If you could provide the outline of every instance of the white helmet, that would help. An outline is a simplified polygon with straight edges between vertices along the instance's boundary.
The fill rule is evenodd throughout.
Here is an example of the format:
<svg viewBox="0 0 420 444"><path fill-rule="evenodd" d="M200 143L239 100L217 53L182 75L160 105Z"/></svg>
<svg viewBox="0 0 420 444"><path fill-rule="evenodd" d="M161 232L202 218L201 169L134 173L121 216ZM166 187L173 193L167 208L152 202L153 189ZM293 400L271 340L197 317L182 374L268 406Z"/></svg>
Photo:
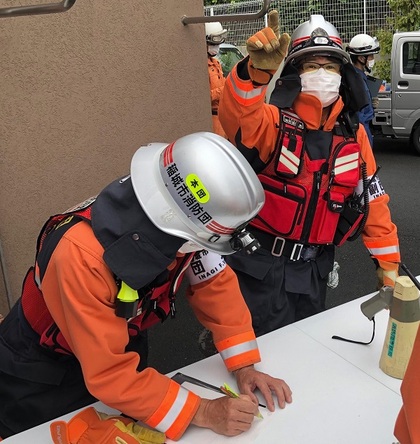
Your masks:
<svg viewBox="0 0 420 444"><path fill-rule="evenodd" d="M200 132L185 136L170 144L162 143L153 143L138 149L131 162L131 179L136 196L147 215L154 224L164 232L197 244L206 249L223 254L231 254L244 247L249 253L258 248L258 242L244 229L247 224L261 209L264 203L264 191L257 176L243 155L225 138L209 132Z"/></svg>
<svg viewBox="0 0 420 444"><path fill-rule="evenodd" d="M211 45L218 45L225 42L227 32L229 32L227 30L223 28L220 22L211 22L209 23L205 23L206 42Z"/></svg>
<svg viewBox="0 0 420 444"><path fill-rule="evenodd" d="M380 49L379 43L376 37L372 37L367 34L358 34L352 38L347 48L349 54L357 56L361 55L365 56L379 53Z"/></svg>
<svg viewBox="0 0 420 444"><path fill-rule="evenodd" d="M322 15L311 15L310 20L298 26L291 36L291 41L288 55L285 61L285 67L288 63L297 64L303 59L311 55L335 57L344 62L350 62L349 55L343 50L341 38L336 28L330 22L326 21Z"/></svg>

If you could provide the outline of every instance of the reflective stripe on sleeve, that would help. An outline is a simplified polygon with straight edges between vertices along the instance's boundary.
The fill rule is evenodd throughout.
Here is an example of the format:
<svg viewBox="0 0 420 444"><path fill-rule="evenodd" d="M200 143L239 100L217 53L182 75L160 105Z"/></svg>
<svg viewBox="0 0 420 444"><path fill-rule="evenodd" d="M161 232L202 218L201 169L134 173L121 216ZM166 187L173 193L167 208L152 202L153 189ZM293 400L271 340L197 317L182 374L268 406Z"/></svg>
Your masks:
<svg viewBox="0 0 420 444"><path fill-rule="evenodd" d="M369 252L375 257L382 260L392 262L399 262L400 255L400 251L398 246L389 246L391 247L369 248L368 247Z"/></svg>
<svg viewBox="0 0 420 444"><path fill-rule="evenodd" d="M200 398L195 394L185 389L175 382L171 381L168 391L162 403L158 409L146 422L150 426L160 431L165 433L168 438L178 440L189 424L198 405Z"/></svg>
<svg viewBox="0 0 420 444"><path fill-rule="evenodd" d="M228 370L233 370L242 366L245 364L249 365L260 361L260 354L255 336L253 332L247 332L219 342L216 345Z"/></svg>
<svg viewBox="0 0 420 444"><path fill-rule="evenodd" d="M226 81L225 88L227 84L235 99L239 104L244 105L251 105L256 103L262 99L265 95L267 84L260 87L255 87L250 80L245 81L239 78L236 72L235 68L228 77Z"/></svg>
<svg viewBox="0 0 420 444"><path fill-rule="evenodd" d="M390 246L390 240L384 241L372 240L374 241L365 240L365 245L368 250L372 256L378 259L389 262L400 262L400 251L398 243L396 243L394 239Z"/></svg>

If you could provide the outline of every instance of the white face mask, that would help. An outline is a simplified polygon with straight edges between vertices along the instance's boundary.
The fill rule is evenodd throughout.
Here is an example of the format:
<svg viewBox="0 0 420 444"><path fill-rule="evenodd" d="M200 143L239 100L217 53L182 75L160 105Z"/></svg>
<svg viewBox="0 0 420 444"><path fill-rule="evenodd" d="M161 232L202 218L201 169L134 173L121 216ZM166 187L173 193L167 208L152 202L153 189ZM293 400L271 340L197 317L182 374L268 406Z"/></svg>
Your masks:
<svg viewBox="0 0 420 444"><path fill-rule="evenodd" d="M339 97L339 89L341 82L341 78L340 74L325 71L322 67L319 70L300 74L302 87L301 91L317 97L321 102L324 108L330 105Z"/></svg>
<svg viewBox="0 0 420 444"><path fill-rule="evenodd" d="M367 67L371 70L373 69L375 62L375 61L373 58L372 60L368 60L367 63Z"/></svg>
<svg viewBox="0 0 420 444"><path fill-rule="evenodd" d="M207 51L210 56L213 57L217 55L219 51L220 45L207 45Z"/></svg>

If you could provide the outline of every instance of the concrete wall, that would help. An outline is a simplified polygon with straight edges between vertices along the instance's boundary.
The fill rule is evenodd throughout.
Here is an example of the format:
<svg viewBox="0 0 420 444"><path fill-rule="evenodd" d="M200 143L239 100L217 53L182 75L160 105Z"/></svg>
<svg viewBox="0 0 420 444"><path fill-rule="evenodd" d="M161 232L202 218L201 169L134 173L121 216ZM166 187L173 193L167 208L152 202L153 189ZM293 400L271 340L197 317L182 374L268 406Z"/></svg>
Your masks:
<svg viewBox="0 0 420 444"><path fill-rule="evenodd" d="M20 295L21 283L27 269L33 263L37 234L47 218L99 192L108 182L128 172L131 157L137 148L146 143L171 141L180 136L192 132L211 129L210 105L204 31L204 24L183 26L181 16L203 16L202 0L153 1L133 0L77 0L74 6L65 13L0 19L0 77L1 81L0 104L0 242L4 253L6 274L14 302ZM0 314L8 311L5 284L0 281ZM0 7L19 6L13 2L0 0ZM26 4L48 3L49 0L36 0Z"/></svg>

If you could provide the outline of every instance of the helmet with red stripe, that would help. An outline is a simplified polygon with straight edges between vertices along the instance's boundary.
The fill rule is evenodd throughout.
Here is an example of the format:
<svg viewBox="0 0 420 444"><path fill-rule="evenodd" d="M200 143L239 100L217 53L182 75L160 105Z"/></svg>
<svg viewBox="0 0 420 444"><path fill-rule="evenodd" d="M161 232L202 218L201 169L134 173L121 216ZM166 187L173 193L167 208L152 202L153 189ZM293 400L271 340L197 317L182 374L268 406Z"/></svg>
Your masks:
<svg viewBox="0 0 420 444"><path fill-rule="evenodd" d="M288 55L285 61L285 66L289 64L298 65L305 59L310 56L317 56L332 57L343 63L350 62L350 57L343 49L342 41L336 28L330 22L326 21L322 15L311 15L310 19L297 27L291 37L291 41Z"/></svg>
<svg viewBox="0 0 420 444"><path fill-rule="evenodd" d="M240 249L242 239L249 234L243 230L247 224L262 208L264 201L263 189L255 173L238 149L224 138L212 133L202 132L184 136L172 143L153 143L138 149L131 162L131 177L134 190L138 200L151 221L162 231L199 245L203 248L223 254L231 254Z"/></svg>

